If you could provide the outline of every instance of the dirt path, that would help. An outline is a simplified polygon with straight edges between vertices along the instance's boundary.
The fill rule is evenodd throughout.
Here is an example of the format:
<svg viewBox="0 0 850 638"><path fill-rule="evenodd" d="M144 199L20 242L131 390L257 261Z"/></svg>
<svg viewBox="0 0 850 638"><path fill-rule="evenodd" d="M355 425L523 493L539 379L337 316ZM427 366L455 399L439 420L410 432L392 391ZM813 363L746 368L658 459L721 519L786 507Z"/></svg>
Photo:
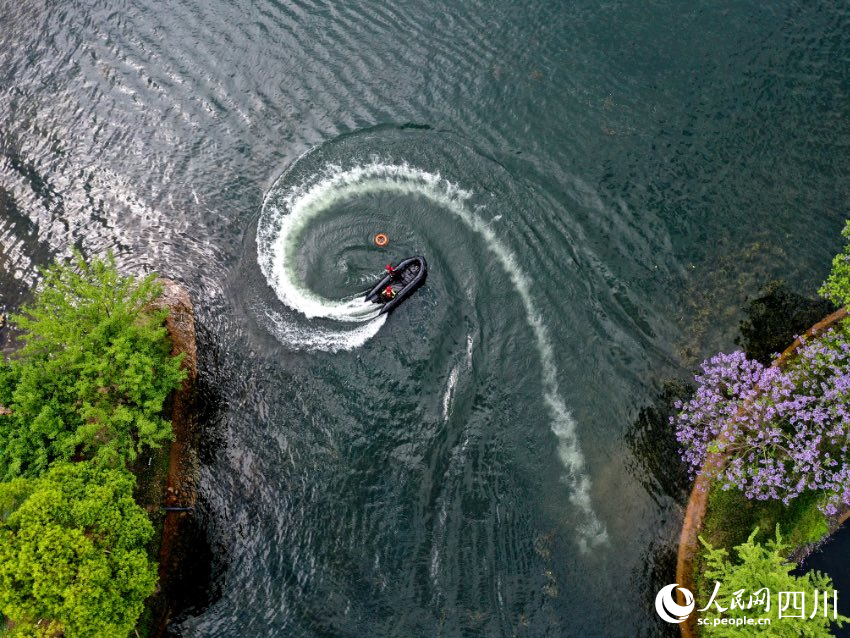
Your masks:
<svg viewBox="0 0 850 638"><path fill-rule="evenodd" d="M194 311L188 292L182 285L162 278L164 292L154 305L170 309L165 325L172 343L172 355L184 354L182 366L187 372L187 378L171 398L171 419L174 436L168 455L168 468L161 506L188 508L194 508L197 500L197 484L199 468L198 447L198 431L195 413L195 383L197 379L197 350ZM156 638L163 635L175 611L175 588L179 587L186 554L181 544L192 524L192 512L172 512L165 512L159 551L159 592L151 605L154 617L151 627L151 635Z"/></svg>

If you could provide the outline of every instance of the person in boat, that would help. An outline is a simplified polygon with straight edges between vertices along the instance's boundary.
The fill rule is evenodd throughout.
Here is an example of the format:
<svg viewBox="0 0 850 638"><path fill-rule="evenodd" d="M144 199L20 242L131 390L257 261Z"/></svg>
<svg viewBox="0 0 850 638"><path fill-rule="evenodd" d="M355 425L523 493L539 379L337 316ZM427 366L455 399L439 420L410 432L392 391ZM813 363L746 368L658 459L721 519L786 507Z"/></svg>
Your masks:
<svg viewBox="0 0 850 638"><path fill-rule="evenodd" d="M396 297L396 293L394 289L389 284L382 293L382 297L383 297L385 301L389 301Z"/></svg>
<svg viewBox="0 0 850 638"><path fill-rule="evenodd" d="M395 279L397 275L396 271L395 270L392 265L388 263L385 268L386 273L391 279Z"/></svg>

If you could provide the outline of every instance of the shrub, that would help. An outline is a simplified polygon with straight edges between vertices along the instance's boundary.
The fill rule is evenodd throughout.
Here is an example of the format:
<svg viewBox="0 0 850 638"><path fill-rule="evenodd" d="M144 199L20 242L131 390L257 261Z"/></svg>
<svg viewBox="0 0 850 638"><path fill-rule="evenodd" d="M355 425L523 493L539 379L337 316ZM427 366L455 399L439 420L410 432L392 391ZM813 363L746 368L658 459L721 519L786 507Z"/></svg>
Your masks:
<svg viewBox="0 0 850 638"><path fill-rule="evenodd" d="M829 638L831 624L841 626L850 619L840 615L833 619L833 585L829 577L815 571L799 576L792 575L795 565L786 562L788 547L784 545L777 525L776 537L765 544L756 543L757 527L746 542L735 547L738 561L732 562L726 549L716 549L700 538L707 551L705 577L721 584L716 600L725 610L722 614L714 603L703 615L710 620L719 617L734 618L770 618L770 626L744 626L719 625L711 627L710 635L726 638L747 638L757 631L759 636ZM780 607L778 597L780 592L803 592L804 618L790 617L787 609L782 619L779 616ZM771 597L769 610L757 605L749 609L750 597L767 588L767 595ZM809 617L817 594L820 604L813 616ZM824 614L824 593L829 601L829 615Z"/></svg>
<svg viewBox="0 0 850 638"><path fill-rule="evenodd" d="M832 269L827 279L819 290L819 294L839 305L844 306L850 305L850 220L848 220L842 234L848 241L842 252L835 256L832 263Z"/></svg>
<svg viewBox="0 0 850 638"><path fill-rule="evenodd" d="M846 321L819 338L804 344L793 362L784 371L747 359L743 353L720 354L703 363L703 373L695 377L699 388L689 401L677 405L681 412L673 419L684 457L693 474L697 473L710 452L724 452L725 462L717 477L726 489L736 487L752 500L782 499L785 505L805 491L815 490L824 494L824 512L834 514L839 503L850 503L850 455L847 450L850 439L850 365L849 325Z"/></svg>
<svg viewBox="0 0 850 638"><path fill-rule="evenodd" d="M165 399L184 377L179 358L171 357L163 321L168 311L152 311L146 308L162 292L153 275L140 280L118 274L113 257L88 263L77 253L72 264L57 264L43 272L43 281L32 303L13 319L22 333L23 348L0 370L0 402L13 412L0 418L0 475L10 478L20 475L35 476L56 459L91 458L101 465L117 466L134 458L145 445L155 447L172 437L170 423L161 416Z"/></svg>
<svg viewBox="0 0 850 638"><path fill-rule="evenodd" d="M0 612L14 624L13 635L114 638L125 638L133 628L143 608L143 600L153 592L156 582L156 566L149 561L145 547L154 532L146 513L133 501L132 492L135 480L126 470L100 468L89 462L56 464L42 477L35 479L20 478L0 485Z"/></svg>

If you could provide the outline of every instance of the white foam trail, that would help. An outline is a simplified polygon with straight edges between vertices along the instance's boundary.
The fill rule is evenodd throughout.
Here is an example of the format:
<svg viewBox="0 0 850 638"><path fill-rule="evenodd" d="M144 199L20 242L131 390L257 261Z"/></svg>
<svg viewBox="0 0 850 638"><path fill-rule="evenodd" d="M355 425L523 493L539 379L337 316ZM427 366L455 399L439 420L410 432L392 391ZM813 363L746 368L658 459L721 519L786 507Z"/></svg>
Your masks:
<svg viewBox="0 0 850 638"><path fill-rule="evenodd" d="M451 370L449 376L445 393L444 394L442 403L443 409L443 422L447 421L451 407L454 398L454 394L460 371L460 364L456 364ZM473 339L472 335L467 335L467 344L465 360L465 365L468 370L471 365L473 343Z"/></svg>
<svg viewBox="0 0 850 638"><path fill-rule="evenodd" d="M315 295L292 276L294 255L301 234L312 220L335 205L355 197L384 192L391 192L425 197L458 218L469 228L483 238L488 248L505 270L522 303L528 323L534 334L541 360L543 396L552 418L551 428L558 440L558 455L567 471L563 478L571 491L570 501L582 512L584 519L578 530L580 547L584 550L607 541L607 531L592 509L590 478L586 475L585 462L577 440L576 424L559 393L557 369L548 331L531 295L532 283L509 248L499 239L490 225L472 212L466 204L473 194L439 176L405 164L387 164L377 161L347 169L332 165L313 181L287 192L281 206L269 195L264 203L258 230L258 261L262 271L282 302L308 317L321 317L343 321L370 321L352 301L331 301ZM361 333L354 337L342 336L337 339L345 347L356 347L378 331L373 318L368 337ZM294 340L303 339L303 332L293 329L289 331ZM334 340L333 335L323 334L320 339Z"/></svg>
<svg viewBox="0 0 850 638"><path fill-rule="evenodd" d="M459 365L455 365L452 369L449 375L446 390L443 397L443 407L442 414L444 422L448 420L449 411L453 400L454 390L458 379L459 371Z"/></svg>
<svg viewBox="0 0 850 638"><path fill-rule="evenodd" d="M289 346L302 349L331 351L350 350L361 346L377 333L386 320L386 315L379 315L380 308L374 304L365 302L361 295L339 300L327 299L311 291L293 275L296 270L292 263L301 233L311 220L345 197L337 197L325 181L315 185L319 190L292 189L283 198L282 205L267 196L264 202L257 233L258 262L263 273L279 299L286 305L309 318L323 318L350 324L366 324L361 326L334 329L315 325L306 326L271 309L266 309L264 315L267 325L278 338Z"/></svg>
<svg viewBox="0 0 850 638"><path fill-rule="evenodd" d="M319 350L331 352L354 349L362 346L378 332L386 319L386 315L381 316L370 322L360 325L353 329L336 331L324 329L305 330L303 326L289 320L275 310L266 309L265 316L274 334L288 344L310 350Z"/></svg>

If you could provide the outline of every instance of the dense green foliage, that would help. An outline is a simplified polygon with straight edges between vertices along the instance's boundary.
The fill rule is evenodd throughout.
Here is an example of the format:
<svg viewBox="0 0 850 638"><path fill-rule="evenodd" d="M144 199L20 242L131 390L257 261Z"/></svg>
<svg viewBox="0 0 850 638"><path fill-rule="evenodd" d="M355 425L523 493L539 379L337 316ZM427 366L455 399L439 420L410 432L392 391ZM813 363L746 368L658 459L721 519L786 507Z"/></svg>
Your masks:
<svg viewBox="0 0 850 638"><path fill-rule="evenodd" d="M156 584L156 566L149 561L145 547L154 532L146 513L132 500L134 477L124 469L105 469L90 462L70 463L59 462L38 479L21 478L0 485L0 612L14 623L13 635L115 638L126 638L142 611L144 599L152 593Z"/></svg>
<svg viewBox="0 0 850 638"><path fill-rule="evenodd" d="M12 411L12 415L0 416L0 477L35 476L55 460L91 458L98 464L115 467L134 459L143 446L157 446L172 436L170 423L162 418L163 402L184 377L179 358L171 357L163 321L167 311L152 312L145 309L162 291L152 275L142 280L119 275L112 257L86 263L78 253L72 264L58 264L43 272L44 278L32 304L12 319L22 333L23 346L14 358L0 368L0 403Z"/></svg>
<svg viewBox="0 0 850 638"><path fill-rule="evenodd" d="M833 621L832 595L833 585L830 578L816 571L800 576L793 576L795 565L787 562L785 557L790 549L783 542L777 525L776 537L763 544L754 541L759 529L754 530L747 540L734 548L738 559L732 562L726 549L714 549L700 537L707 550L705 576L721 584L716 600L725 611L720 612L715 603L703 614L706 619L723 618L770 618L770 625L761 627L720 625L711 627L709 635L732 638L748 637L757 632L761 636L796 638L802 636L817 638L831 636L830 629L832 624L842 625L850 619L840 615ZM780 603L779 596L781 592L803 592L803 617L789 617L791 606L785 611L784 617L780 618ZM763 589L767 588L770 599L769 609L757 604L750 608L751 596ZM828 615L824 616L824 592L828 592ZM817 594L820 605L815 611L814 602Z"/></svg>
<svg viewBox="0 0 850 638"><path fill-rule="evenodd" d="M822 296L841 306L850 306L850 220L848 220L842 234L848 241L842 252L835 256L833 260L831 272L819 291Z"/></svg>

